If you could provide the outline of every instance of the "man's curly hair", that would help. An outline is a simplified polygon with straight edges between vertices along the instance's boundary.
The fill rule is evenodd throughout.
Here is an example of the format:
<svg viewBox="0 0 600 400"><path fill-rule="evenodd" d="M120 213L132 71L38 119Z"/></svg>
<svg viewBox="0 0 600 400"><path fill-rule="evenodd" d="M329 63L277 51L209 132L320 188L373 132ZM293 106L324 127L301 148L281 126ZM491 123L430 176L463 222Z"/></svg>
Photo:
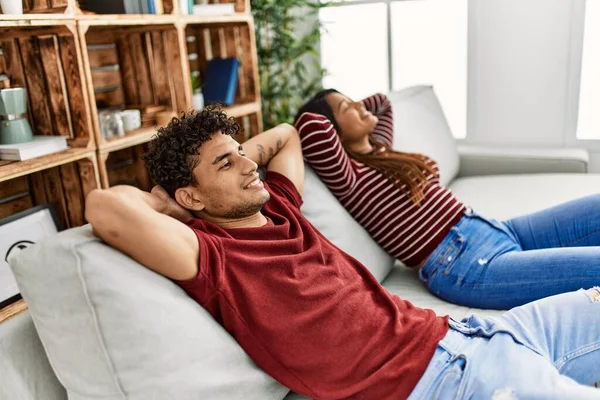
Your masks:
<svg viewBox="0 0 600 400"><path fill-rule="evenodd" d="M202 111L183 113L180 118L174 117L167 126L159 128L149 145L148 149L142 157L153 181L164 188L170 196L174 197L175 191L179 188L194 184L195 180L192 172L199 162L198 152L203 143L211 139L213 135L219 132L233 137L243 130L233 117L228 117L220 105L208 105Z"/></svg>

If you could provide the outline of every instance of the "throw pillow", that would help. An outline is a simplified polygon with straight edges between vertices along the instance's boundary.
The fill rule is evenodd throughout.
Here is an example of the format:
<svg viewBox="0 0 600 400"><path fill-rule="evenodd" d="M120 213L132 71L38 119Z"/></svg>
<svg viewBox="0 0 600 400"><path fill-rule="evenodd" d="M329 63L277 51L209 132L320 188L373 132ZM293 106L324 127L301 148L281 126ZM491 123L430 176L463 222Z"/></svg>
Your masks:
<svg viewBox="0 0 600 400"><path fill-rule="evenodd" d="M289 391L256 366L237 343L204 309L190 298L174 283L144 267L122 253L106 245L93 235L88 225L65 231L29 248L10 260L19 288L28 305L36 328L54 371L71 399L83 400L216 399L282 399Z"/></svg>

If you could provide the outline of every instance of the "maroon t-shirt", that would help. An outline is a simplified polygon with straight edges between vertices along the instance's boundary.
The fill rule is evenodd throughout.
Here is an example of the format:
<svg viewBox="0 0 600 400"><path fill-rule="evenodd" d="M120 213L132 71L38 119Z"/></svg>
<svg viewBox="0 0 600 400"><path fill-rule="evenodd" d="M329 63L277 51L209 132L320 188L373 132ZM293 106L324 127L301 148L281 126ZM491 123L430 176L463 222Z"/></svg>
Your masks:
<svg viewBox="0 0 600 400"><path fill-rule="evenodd" d="M261 368L281 383L296 392L317 399L400 399L408 396L424 372L436 348L448 329L447 317L436 317L433 311L420 309L388 292L361 263L336 247L313 227L299 210L302 200L294 185L282 175L270 171L264 184L272 197L262 210L268 221L264 227L225 229L204 220L194 219L188 223L199 239L200 251L199 274L195 279L176 282L222 325Z"/></svg>

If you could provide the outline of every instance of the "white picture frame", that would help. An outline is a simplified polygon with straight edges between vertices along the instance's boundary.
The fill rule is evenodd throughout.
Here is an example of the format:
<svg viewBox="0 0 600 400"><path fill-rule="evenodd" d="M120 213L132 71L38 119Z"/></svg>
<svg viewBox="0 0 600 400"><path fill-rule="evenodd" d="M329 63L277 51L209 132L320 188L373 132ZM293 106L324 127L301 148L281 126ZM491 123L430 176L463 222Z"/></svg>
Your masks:
<svg viewBox="0 0 600 400"><path fill-rule="evenodd" d="M9 305L17 301L21 298L20 292L8 261L10 257L45 238L58 233L61 229L51 204L43 204L15 214L0 220L0 309Z"/></svg>

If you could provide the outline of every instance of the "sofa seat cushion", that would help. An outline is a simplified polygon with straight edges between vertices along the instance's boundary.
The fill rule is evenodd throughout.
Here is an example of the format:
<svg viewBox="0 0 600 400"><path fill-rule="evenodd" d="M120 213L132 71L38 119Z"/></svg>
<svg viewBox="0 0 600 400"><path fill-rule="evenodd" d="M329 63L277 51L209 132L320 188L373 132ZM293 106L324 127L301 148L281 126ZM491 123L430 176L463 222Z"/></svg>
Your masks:
<svg viewBox="0 0 600 400"><path fill-rule="evenodd" d="M289 391L256 366L234 339L199 305L172 282L144 267L122 253L106 245L93 235L90 225L59 233L23 251L10 261L19 287L28 305L37 331L58 379L67 391L69 399L83 400L150 399L267 399L281 400Z"/></svg>
<svg viewBox="0 0 600 400"><path fill-rule="evenodd" d="M460 201L471 207L478 213L487 217L502 220L537 211L565 202L585 196L598 193L600 189L600 174L527 174L523 175L506 175L460 178L453 181L449 187Z"/></svg>
<svg viewBox="0 0 600 400"><path fill-rule="evenodd" d="M494 310L485 310L456 305L447 302L433 295L419 279L416 271L406 267L398 263L382 284L390 293L397 295L402 298L421 308L428 309L432 309L438 315L449 315L455 319L459 320L475 313L482 316L493 316L501 314L504 311Z"/></svg>

